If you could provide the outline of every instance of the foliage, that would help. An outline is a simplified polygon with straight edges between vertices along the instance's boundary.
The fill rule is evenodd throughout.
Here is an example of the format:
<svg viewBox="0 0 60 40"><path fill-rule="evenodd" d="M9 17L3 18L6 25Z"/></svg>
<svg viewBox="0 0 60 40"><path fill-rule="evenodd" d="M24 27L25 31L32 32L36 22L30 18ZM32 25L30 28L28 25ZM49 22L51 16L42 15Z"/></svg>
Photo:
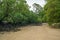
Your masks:
<svg viewBox="0 0 60 40"><path fill-rule="evenodd" d="M39 4L35 3L33 5L33 11L38 14L39 14L39 11L40 13L43 9Z"/></svg>
<svg viewBox="0 0 60 40"><path fill-rule="evenodd" d="M29 7L25 0L2 0L2 1L0 0L1 2L0 2L0 22L6 22L6 23L9 23L10 22L10 23L13 23L16 24L16 23L20 23L21 25L30 24L30 23L39 23L42 21L41 19L42 18L42 12L41 11L42 11L42 7L39 4L36 4L37 7L36 8L37 8L39 14L36 13L36 12L35 13L32 11L29 10ZM41 14L41 15L40 14ZM40 16L41 16L41 17Z"/></svg>
<svg viewBox="0 0 60 40"><path fill-rule="evenodd" d="M50 25L54 23L60 23L60 0L46 0L47 2L47 3L44 8L45 9L46 17L47 15L47 20Z"/></svg>

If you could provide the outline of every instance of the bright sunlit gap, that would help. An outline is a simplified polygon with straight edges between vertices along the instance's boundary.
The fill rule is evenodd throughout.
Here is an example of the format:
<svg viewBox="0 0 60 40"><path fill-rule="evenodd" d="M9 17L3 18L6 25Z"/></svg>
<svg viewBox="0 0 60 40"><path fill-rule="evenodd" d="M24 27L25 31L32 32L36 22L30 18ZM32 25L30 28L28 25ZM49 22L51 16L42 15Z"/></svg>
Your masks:
<svg viewBox="0 0 60 40"><path fill-rule="evenodd" d="M33 6L32 6L35 2L36 3L42 6L43 8L46 3L45 0L26 0L29 6L31 6L30 11L31 10L33 10Z"/></svg>

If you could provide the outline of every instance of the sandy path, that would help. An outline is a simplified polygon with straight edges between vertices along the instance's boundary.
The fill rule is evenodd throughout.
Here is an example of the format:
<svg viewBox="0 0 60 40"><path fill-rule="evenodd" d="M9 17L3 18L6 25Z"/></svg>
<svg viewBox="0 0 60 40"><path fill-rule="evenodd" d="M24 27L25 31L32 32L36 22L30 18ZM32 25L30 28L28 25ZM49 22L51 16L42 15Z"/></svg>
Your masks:
<svg viewBox="0 0 60 40"><path fill-rule="evenodd" d="M29 26L22 28L21 29L23 30L16 32L12 32L6 33L2 35L0 33L0 40L60 40L60 29L53 29L46 26L48 25L45 25L41 26Z"/></svg>

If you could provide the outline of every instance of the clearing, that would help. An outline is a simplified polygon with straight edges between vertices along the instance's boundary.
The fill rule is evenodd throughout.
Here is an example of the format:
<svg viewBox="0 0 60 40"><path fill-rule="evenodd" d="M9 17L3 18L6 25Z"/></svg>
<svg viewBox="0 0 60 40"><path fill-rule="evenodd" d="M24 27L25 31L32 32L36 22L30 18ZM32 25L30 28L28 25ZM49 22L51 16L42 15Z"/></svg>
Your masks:
<svg viewBox="0 0 60 40"><path fill-rule="evenodd" d="M0 40L60 40L60 29L57 29L49 28L47 24L43 24L42 26L35 26L29 25L25 27L21 28L20 29L22 30L15 32L5 32L4 34L0 34Z"/></svg>

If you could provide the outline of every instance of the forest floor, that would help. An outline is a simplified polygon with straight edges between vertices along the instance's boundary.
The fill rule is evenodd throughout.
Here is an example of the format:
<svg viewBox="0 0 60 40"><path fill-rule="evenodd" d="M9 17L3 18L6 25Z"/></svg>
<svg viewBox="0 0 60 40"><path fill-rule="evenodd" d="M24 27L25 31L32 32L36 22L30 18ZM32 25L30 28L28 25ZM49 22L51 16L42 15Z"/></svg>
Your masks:
<svg viewBox="0 0 60 40"><path fill-rule="evenodd" d="M37 26L29 25L25 27L23 27L19 28L22 30L15 32L5 32L0 34L0 40L60 40L60 29L56 29L48 27L48 25L46 24L41 25L43 26Z"/></svg>

